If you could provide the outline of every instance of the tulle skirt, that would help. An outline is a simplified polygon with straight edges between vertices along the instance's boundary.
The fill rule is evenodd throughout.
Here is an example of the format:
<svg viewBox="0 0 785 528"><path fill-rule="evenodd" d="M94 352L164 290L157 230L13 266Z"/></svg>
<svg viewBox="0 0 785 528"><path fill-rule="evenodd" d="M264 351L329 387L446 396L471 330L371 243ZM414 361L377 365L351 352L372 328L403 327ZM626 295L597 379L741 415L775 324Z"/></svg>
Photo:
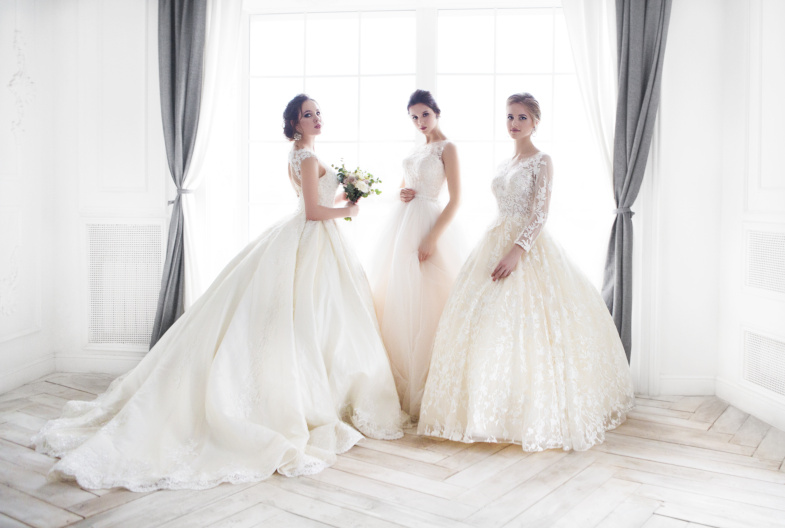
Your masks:
<svg viewBox="0 0 785 528"><path fill-rule="evenodd" d="M489 230L462 268L446 306L436 335L431 366L420 413L419 433L467 442L501 442L521 444L525 451L538 451L553 448L584 450L604 440L605 432L626 420L626 414L634 405L634 393L625 353L609 313L597 290L568 258L558 244L544 231L510 276L497 282L491 281L491 273L500 259L510 248L520 228L503 219Z"/></svg>
<svg viewBox="0 0 785 528"><path fill-rule="evenodd" d="M68 402L62 418L48 422L34 440L39 450L62 458L51 470L54 478L75 479L85 488L123 487L136 491L186 488L203 489L227 482L261 481L276 471L289 476L315 473L335 462L335 454L346 451L365 435L385 439L401 438L401 413L392 375L377 325L368 282L353 252L349 250L334 221L307 222L302 211L276 225L246 247L221 273L209 289L168 331L135 369L112 383L107 392L91 402Z"/></svg>
<svg viewBox="0 0 785 528"><path fill-rule="evenodd" d="M462 261L462 244L454 225L448 227L438 241L436 250L424 263L418 260L418 250L420 243L433 227L443 208L438 202L417 197L409 202L396 204L387 224L380 233L378 248L375 254L371 278L377 315L392 369L402 409L411 416L412 421L417 421L423 392L429 368L434 336L445 303Z"/></svg>

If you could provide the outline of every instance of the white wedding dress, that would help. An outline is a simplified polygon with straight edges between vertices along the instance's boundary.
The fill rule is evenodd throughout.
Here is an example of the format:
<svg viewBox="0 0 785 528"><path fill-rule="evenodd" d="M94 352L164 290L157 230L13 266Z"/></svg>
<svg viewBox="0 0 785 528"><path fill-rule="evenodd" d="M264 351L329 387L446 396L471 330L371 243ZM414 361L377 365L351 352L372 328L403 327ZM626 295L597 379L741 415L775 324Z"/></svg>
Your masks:
<svg viewBox="0 0 785 528"><path fill-rule="evenodd" d="M416 422L419 414L420 404L430 363L433 340L442 310L462 261L460 249L462 245L452 225L445 230L437 244L436 250L424 263L418 260L418 248L423 239L432 229L443 209L438 199L446 181L442 155L447 140L418 146L403 162L405 186L416 191L415 197L407 203L398 201L387 225L379 233L379 243L371 270L371 277L377 314L383 338L390 360L402 408Z"/></svg>
<svg viewBox="0 0 785 528"><path fill-rule="evenodd" d="M382 439L400 438L402 417L390 367L378 329L368 282L356 256L343 238L334 220L306 221L302 195L296 212L266 231L234 258L200 299L166 333L135 369L118 379L93 402L68 402L61 418L48 422L33 440L38 450L61 458L51 470L55 478L75 478L83 488L124 487L134 491L212 487L224 482L236 483L263 480L276 471L289 476L315 473L335 462L335 454L348 450L365 435ZM329 168L319 183L319 204L332 207L338 183L335 173ZM294 187L300 191L300 162L316 154L306 149L290 153Z"/></svg>
<svg viewBox="0 0 785 528"><path fill-rule="evenodd" d="M439 324L419 421L419 433L466 442L500 442L521 444L526 452L554 448L585 450L604 440L606 431L622 423L635 401L628 364L617 330L599 293L543 228L547 216L552 182L551 159L541 152L523 161L503 163L491 185L499 207L498 217L461 269ZM525 251L516 269L507 277L493 283L490 273L515 243Z"/></svg>

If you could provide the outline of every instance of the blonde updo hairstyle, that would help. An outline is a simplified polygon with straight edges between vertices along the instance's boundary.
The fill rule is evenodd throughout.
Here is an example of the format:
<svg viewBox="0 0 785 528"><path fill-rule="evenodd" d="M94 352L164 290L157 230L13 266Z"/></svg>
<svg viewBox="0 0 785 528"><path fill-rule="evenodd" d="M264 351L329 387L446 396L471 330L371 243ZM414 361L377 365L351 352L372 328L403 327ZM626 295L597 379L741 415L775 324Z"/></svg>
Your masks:
<svg viewBox="0 0 785 528"><path fill-rule="evenodd" d="M515 103L522 104L528 109L535 122L534 127L535 132L541 118L541 112L539 103L534 96L527 92L520 92L512 95L508 97L507 102L508 106Z"/></svg>

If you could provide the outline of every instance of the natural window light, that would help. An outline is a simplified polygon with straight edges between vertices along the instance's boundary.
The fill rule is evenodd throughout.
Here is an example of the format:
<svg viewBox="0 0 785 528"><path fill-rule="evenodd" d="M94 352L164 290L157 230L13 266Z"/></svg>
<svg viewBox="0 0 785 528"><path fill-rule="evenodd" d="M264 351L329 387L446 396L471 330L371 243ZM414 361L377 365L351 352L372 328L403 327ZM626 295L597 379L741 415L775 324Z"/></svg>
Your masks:
<svg viewBox="0 0 785 528"><path fill-rule="evenodd" d="M329 13L253 14L249 17L248 60L248 175L249 231L251 238L293 209L295 201L286 173L287 154L292 145L282 136L281 114L288 99L303 90L320 103L325 127L317 142L317 151L325 163L358 165L384 180L382 195L361 203L362 213L356 221L345 226L365 263L376 242L372 235L380 226L402 180L401 162L415 144L424 140L410 124L405 108L409 95L416 87L431 88L442 110L441 129L459 147L463 197L458 223L472 247L497 211L489 186L497 165L512 154L513 146L505 127L505 99L514 92L528 91L539 99L544 117L533 142L553 157L555 168L554 192L548 228L594 283L599 286L614 208L609 175L603 174L582 106L563 14L559 7L542 8L434 10L365 11Z"/></svg>

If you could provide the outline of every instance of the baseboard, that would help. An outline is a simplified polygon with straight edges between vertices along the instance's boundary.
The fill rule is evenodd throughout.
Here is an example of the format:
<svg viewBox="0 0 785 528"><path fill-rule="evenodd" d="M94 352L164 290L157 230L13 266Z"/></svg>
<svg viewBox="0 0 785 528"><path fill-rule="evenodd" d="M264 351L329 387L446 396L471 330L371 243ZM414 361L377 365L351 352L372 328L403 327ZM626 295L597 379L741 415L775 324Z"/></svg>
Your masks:
<svg viewBox="0 0 785 528"><path fill-rule="evenodd" d="M102 373L119 376L134 368L146 355L146 351L93 350L85 349L78 352L68 353L58 353L55 357L56 372L95 373Z"/></svg>
<svg viewBox="0 0 785 528"><path fill-rule="evenodd" d="M660 375L659 382L659 394L668 395L682 395L693 396L714 395L716 390L715 385L715 377L710 376Z"/></svg>
<svg viewBox="0 0 785 528"><path fill-rule="evenodd" d="M51 373L55 372L55 358L51 354L18 368L0 375L0 394L13 390L25 384L36 380Z"/></svg>
<svg viewBox="0 0 785 528"><path fill-rule="evenodd" d="M735 407L781 430L785 430L785 398L765 390L747 386L717 377L716 382L716 396L726 401Z"/></svg>

